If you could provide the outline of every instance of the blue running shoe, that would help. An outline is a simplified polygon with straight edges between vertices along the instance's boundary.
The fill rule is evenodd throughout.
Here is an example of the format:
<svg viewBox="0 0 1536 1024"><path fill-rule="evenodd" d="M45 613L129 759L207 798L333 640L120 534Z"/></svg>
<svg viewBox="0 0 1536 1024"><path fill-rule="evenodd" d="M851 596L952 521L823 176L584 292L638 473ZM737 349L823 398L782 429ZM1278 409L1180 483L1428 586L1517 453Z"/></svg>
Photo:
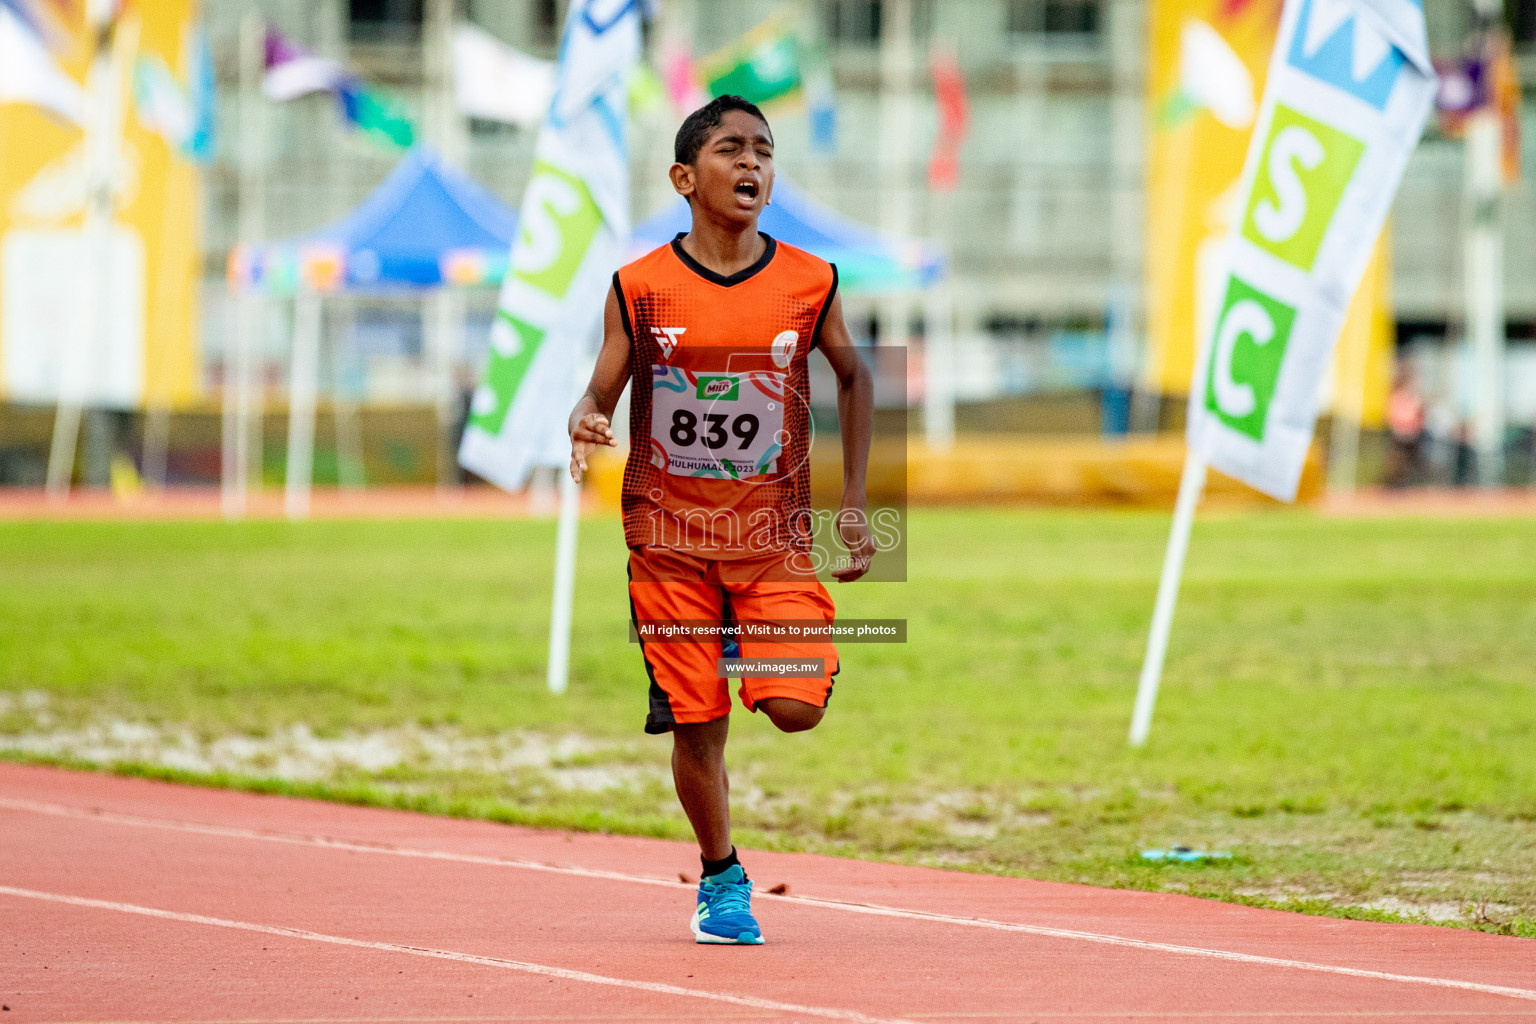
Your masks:
<svg viewBox="0 0 1536 1024"><path fill-rule="evenodd" d="M699 884L696 909L689 923L697 943L720 944L764 944L761 930L750 909L752 882L746 878L742 867L737 864L716 875L703 878Z"/></svg>

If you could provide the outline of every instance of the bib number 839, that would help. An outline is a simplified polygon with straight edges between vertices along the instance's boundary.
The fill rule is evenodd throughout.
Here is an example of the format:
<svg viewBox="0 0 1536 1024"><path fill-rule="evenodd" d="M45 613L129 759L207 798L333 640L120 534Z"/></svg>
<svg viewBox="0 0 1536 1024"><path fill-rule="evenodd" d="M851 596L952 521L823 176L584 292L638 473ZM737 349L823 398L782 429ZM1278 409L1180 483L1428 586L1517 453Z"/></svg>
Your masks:
<svg viewBox="0 0 1536 1024"><path fill-rule="evenodd" d="M740 442L738 450L748 450L759 431L760 424L757 416L745 412L732 417L727 414L707 413L701 415L706 427L701 437L699 430L699 417L687 409L675 409L673 415L669 435L672 442L682 448L692 447L697 441L711 451L725 447L734 435Z"/></svg>

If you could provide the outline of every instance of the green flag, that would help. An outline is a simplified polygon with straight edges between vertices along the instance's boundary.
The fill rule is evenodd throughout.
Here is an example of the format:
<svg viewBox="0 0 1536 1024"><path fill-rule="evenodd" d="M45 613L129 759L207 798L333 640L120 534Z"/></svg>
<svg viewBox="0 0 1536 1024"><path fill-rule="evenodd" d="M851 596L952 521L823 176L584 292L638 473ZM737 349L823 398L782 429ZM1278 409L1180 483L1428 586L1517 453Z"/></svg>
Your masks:
<svg viewBox="0 0 1536 1024"><path fill-rule="evenodd" d="M338 93L345 117L362 133L387 148L408 149L414 144L415 128L401 104L395 99L356 80L343 84Z"/></svg>
<svg viewBox="0 0 1536 1024"><path fill-rule="evenodd" d="M731 94L738 95L754 103L762 104L794 94L802 88L802 47L799 37L781 17L774 17L756 27L734 43L702 62L700 74L712 96Z"/></svg>

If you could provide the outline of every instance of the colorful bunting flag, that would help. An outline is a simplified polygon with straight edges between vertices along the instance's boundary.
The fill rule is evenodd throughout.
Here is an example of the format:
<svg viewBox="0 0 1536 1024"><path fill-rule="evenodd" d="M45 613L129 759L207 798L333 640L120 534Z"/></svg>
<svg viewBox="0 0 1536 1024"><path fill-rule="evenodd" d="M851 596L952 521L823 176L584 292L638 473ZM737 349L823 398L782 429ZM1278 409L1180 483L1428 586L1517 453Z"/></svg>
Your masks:
<svg viewBox="0 0 1536 1024"><path fill-rule="evenodd" d="M370 88L355 77L347 80L337 91L338 100L344 117L358 131L387 147L409 149L415 142L415 127L400 102L379 90Z"/></svg>
<svg viewBox="0 0 1536 1024"><path fill-rule="evenodd" d="M1463 138L1468 119L1474 114L1492 106L1501 121L1501 159L1502 181L1507 189L1520 181L1520 120L1521 86L1507 33L1496 29L1487 35L1484 45L1475 52L1450 60L1435 62L1437 81L1435 100L1439 132L1450 138Z"/></svg>
<svg viewBox="0 0 1536 1024"><path fill-rule="evenodd" d="M690 47L685 39L672 37L662 41L660 60L662 78L674 111L680 115L685 115L704 105L710 98L699 77Z"/></svg>
<svg viewBox="0 0 1536 1024"><path fill-rule="evenodd" d="M318 56L291 41L276 29L268 27L265 39L265 73L262 84L263 95L275 102L288 102L315 92L330 92L338 90L349 76L339 61Z"/></svg>
<svg viewBox="0 0 1536 1024"><path fill-rule="evenodd" d="M965 84L956 56L952 50L935 47L930 55L930 65L939 117L939 126L929 164L929 187L934 190L952 190L957 187L959 175L959 151L968 130L968 109Z"/></svg>
<svg viewBox="0 0 1536 1024"><path fill-rule="evenodd" d="M823 41L818 37L812 37L812 41L805 46L804 77L804 93L811 124L811 144L813 151L826 154L836 151L837 135L836 98L830 62Z"/></svg>
<svg viewBox="0 0 1536 1024"><path fill-rule="evenodd" d="M809 106L812 134L811 141L813 152L830 153L836 151L837 130L838 124L835 105L830 88L830 78L828 76L826 89L815 92Z"/></svg>
<svg viewBox="0 0 1536 1024"><path fill-rule="evenodd" d="M635 64L627 82L629 111L632 116L640 116L665 107L667 102L667 94L665 86L656 70L648 63L642 61Z"/></svg>

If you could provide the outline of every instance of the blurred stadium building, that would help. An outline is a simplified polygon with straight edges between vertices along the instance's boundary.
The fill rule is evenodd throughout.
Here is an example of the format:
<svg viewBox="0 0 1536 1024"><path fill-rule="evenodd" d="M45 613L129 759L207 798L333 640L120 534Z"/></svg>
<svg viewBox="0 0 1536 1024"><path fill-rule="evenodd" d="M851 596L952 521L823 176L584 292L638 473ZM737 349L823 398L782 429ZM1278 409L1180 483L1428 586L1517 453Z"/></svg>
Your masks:
<svg viewBox="0 0 1536 1024"><path fill-rule="evenodd" d="M1180 424L1180 401L1145 387L1133 410L1128 395L1136 379L1152 380L1146 360L1146 252L1148 133L1158 114L1148 87L1150 0L817 0L794 9L824 43L835 99L835 143L818 142L803 102L772 106L779 169L823 205L896 235L934 239L951 264L958 430L1086 435ZM200 399L176 417L169 468L170 480L213 482L218 473L218 403L234 317L225 264L241 230L239 26L252 9L296 44L340 62L403 103L424 137L457 149L464 169L515 209L531 166L535 129L444 113L445 84L428 45L435 17L466 18L529 55L554 60L566 4L546 0L202 0L216 74L218 134L201 192ZM1463 319L1464 146L1432 130L1412 159L1391 223L1390 292L1398 354L1411 362L1427 405L1469 375L1456 371ZM418 300L357 297L327 303L320 392L360 406L369 482L431 480L434 389ZM401 158L343 125L330 96L318 94L266 108L262 235L268 239L296 236L339 219L367 197ZM1510 425L1527 449L1536 419L1536 196L1527 182L1536 158L1536 113L1523 104L1526 180L1505 194L1504 299L1509 335ZM772 0L664 0L647 47L682 39L701 58L787 7ZM970 118L954 189L930 189L928 165L941 119L929 60L936 47L957 59ZM633 161L637 220L661 210L671 198L665 175L677 116L664 101L638 115ZM8 401L0 410L0 483L40 483L52 411ZM268 475L280 477L284 384L292 318L278 299L268 303L260 360L267 393ZM875 343L918 342L923 332L922 302L849 296L845 301L854 334ZM1474 22L1467 4L1426 0L1431 49L1438 56L1460 53ZM473 382L495 305L494 288L469 291L467 341L456 372L461 389ZM1536 0L1509 0L1507 15L1524 90L1536 89ZM347 479L341 420L322 417L318 477ZM86 447L84 478L106 478L100 440ZM119 446L136 451L139 417L123 416L116 427ZM1529 466L1511 458L1512 478L1529 479ZM1232 10L1271 0L1226 0Z"/></svg>

